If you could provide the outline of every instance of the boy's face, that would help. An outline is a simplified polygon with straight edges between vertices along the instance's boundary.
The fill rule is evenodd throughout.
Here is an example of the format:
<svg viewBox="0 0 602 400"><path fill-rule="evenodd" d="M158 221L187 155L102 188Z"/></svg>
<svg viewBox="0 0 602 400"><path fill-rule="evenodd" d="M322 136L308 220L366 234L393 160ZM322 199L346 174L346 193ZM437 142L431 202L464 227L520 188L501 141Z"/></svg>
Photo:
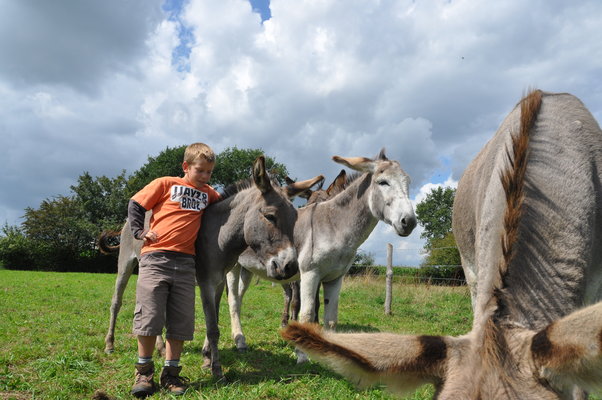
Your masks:
<svg viewBox="0 0 602 400"><path fill-rule="evenodd" d="M214 162L210 162L200 159L202 160L197 160L193 163L188 164L185 160L182 165L184 173L184 178L197 187L203 186L203 185L209 183L215 164Z"/></svg>

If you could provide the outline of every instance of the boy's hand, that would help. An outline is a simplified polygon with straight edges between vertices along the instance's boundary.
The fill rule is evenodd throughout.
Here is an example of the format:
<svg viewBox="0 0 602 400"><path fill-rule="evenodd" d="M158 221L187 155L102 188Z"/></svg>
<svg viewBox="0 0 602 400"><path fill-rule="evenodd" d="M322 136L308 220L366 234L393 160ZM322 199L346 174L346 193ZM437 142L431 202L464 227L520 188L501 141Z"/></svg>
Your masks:
<svg viewBox="0 0 602 400"><path fill-rule="evenodd" d="M158 241L158 236L156 232L152 231L147 231L142 239L146 242L154 243Z"/></svg>

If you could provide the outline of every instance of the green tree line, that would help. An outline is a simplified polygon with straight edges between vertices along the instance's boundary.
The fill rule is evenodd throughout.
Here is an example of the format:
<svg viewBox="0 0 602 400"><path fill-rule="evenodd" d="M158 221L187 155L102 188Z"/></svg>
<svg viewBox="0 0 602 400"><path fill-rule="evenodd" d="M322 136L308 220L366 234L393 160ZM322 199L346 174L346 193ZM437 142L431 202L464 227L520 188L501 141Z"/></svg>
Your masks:
<svg viewBox="0 0 602 400"><path fill-rule="evenodd" d="M458 284L465 279L461 264L460 256L452 230L452 211L456 190L449 187L438 187L431 190L424 200L417 204L416 209L417 220L424 229L420 236L426 240L425 246L426 256L417 274L424 277L440 279L440 283Z"/></svg>
<svg viewBox="0 0 602 400"><path fill-rule="evenodd" d="M70 187L71 193L67 195L59 195L43 200L38 208L27 207L24 212L22 225L3 225L0 237L0 261L5 268L27 270L106 272L116 272L115 257L101 254L97 249L97 237L103 230L120 230L127 216L127 203L132 196L152 180L162 176L182 176L182 161L186 145L172 148L168 147L155 157L150 157L142 167L128 176L124 169L117 177L112 178L105 176L93 177L87 171L78 177L77 184ZM210 184L218 189L251 176L252 162L264 152L260 149L240 149L233 147L226 149L217 155L216 165ZM266 157L266 167L280 183L284 183L284 179L288 174L287 167L270 157Z"/></svg>

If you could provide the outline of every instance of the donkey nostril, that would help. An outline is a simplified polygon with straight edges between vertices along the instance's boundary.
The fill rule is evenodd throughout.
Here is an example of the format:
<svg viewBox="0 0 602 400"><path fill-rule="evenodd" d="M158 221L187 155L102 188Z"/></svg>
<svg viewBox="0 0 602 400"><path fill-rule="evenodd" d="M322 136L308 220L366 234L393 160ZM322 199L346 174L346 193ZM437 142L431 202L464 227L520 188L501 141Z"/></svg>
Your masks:
<svg viewBox="0 0 602 400"><path fill-rule="evenodd" d="M297 273L298 269L298 262L296 261L291 261L286 264L284 270L285 268L285 272L289 275L293 275Z"/></svg>
<svg viewBox="0 0 602 400"><path fill-rule="evenodd" d="M406 227L407 225L406 219L404 218L402 218L401 222L403 227Z"/></svg>

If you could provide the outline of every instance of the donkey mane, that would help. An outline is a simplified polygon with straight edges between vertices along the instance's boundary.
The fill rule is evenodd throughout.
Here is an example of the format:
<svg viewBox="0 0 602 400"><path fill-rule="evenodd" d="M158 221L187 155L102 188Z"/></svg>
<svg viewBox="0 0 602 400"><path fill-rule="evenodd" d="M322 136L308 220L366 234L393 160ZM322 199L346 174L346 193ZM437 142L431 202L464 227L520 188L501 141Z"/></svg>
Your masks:
<svg viewBox="0 0 602 400"><path fill-rule="evenodd" d="M356 171L350 174L346 175L346 178L343 190L327 200L319 202L322 203L326 203L332 201L336 201L336 204L346 203L349 201L348 197L348 190L350 185L356 180L366 173ZM305 204L299 208L311 207L315 207L316 203L312 203L310 204Z"/></svg>
<svg viewBox="0 0 602 400"><path fill-rule="evenodd" d="M334 196L330 199L324 202L325 203L329 201L335 202L340 205L348 203L350 200L350 193L349 189L354 182L366 174L365 172L357 172L357 171L347 175L344 190Z"/></svg>
<svg viewBox="0 0 602 400"><path fill-rule="evenodd" d="M236 195L241 192L254 186L254 181L252 177L248 177L250 178L245 178L238 181L234 183L227 185L224 189L221 197L220 202ZM280 183L279 183L275 177L270 177L270 181L274 187L281 187Z"/></svg>
<svg viewBox="0 0 602 400"><path fill-rule="evenodd" d="M228 185L224 189L220 201L222 201L228 198L233 197L237 194L244 190L251 188L253 184L253 178L247 178Z"/></svg>
<svg viewBox="0 0 602 400"><path fill-rule="evenodd" d="M507 302L505 289L507 285L505 279L515 255L514 246L518 241L520 233L519 229L525 197L525 179L529 150L530 132L536 120L542 101L542 93L539 89L531 92L521 100L521 114L519 132L515 135L511 135L511 148L506 151L508 162L507 168L499 175L506 199L506 208L503 218L503 232L501 239L502 256L498 268L498 273L492 286L493 292L490 304L491 315L485 324L482 338L483 342L481 353L483 362L498 371L497 377L503 381L507 395L515 390L510 383L517 369L513 362L506 338L501 327L504 323L504 318L507 308Z"/></svg>
<svg viewBox="0 0 602 400"><path fill-rule="evenodd" d="M530 132L534 125L542 102L542 93L539 89L531 92L521 100L521 115L519 131L517 135L511 135L512 149L507 149L508 167L501 174L500 178L506 198L506 208L503 219L504 232L501 238L502 259L498 268L498 277L493 287L494 291L494 298L497 304L496 317L500 316L506 302L504 298L503 289L507 286L505 280L510 265L515 255L514 246L519 238L519 231L525 197L525 179L529 150Z"/></svg>

